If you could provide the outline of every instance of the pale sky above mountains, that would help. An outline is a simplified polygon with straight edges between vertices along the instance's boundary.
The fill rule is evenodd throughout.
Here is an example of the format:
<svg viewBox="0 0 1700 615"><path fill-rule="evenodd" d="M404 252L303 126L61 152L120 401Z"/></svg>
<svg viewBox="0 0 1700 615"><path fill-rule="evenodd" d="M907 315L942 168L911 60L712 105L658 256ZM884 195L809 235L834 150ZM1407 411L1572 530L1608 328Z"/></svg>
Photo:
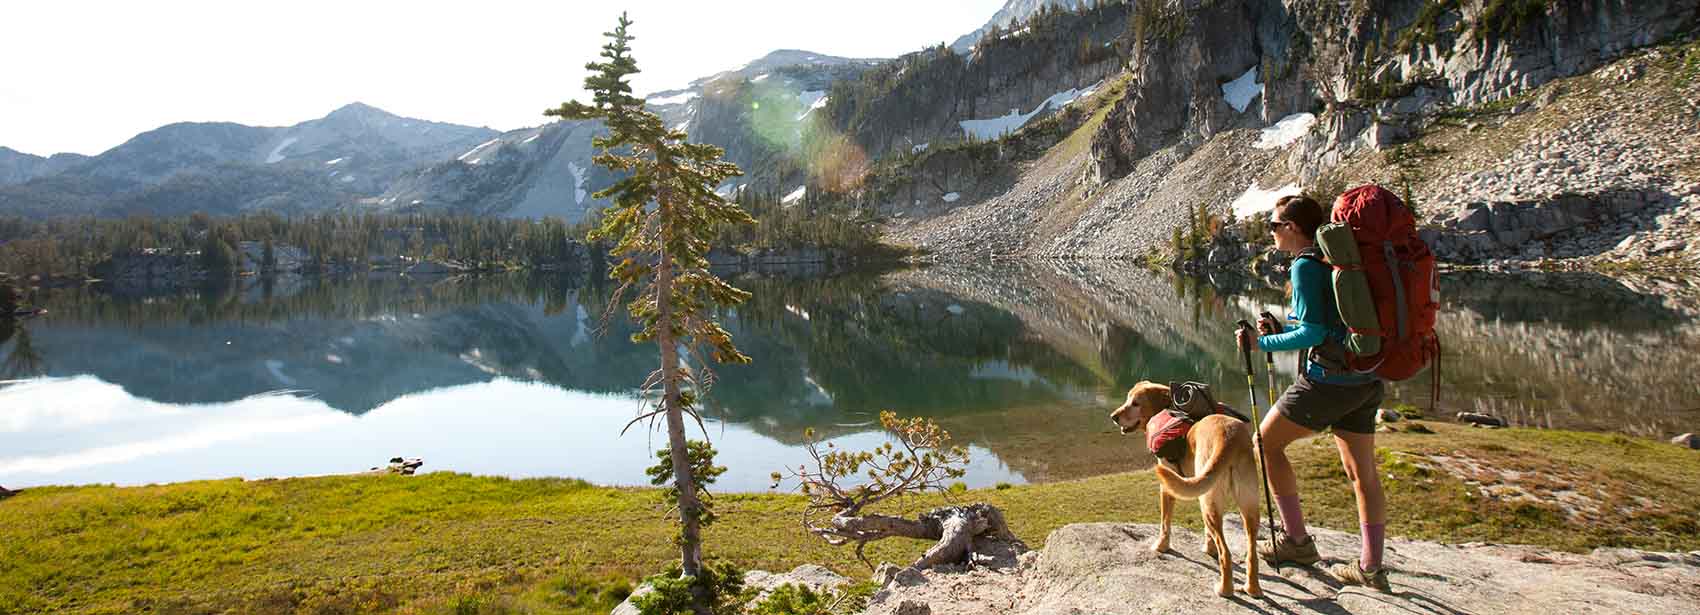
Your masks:
<svg viewBox="0 0 1700 615"><path fill-rule="evenodd" d="M318 117L355 100L404 116L507 130L546 123L540 112L570 98L582 98L583 64L594 59L622 9L633 18L634 54L644 72L632 79L639 94L685 86L690 80L737 67L777 49L800 49L842 57L891 57L955 39L983 25L1004 2L1000 0L880 0L805 2L775 0L481 1L307 0L268 2L245 0L82 0L6 1L0 24L0 145L43 156L64 151L95 155L147 130L177 121L228 121L260 126L283 126Z"/></svg>

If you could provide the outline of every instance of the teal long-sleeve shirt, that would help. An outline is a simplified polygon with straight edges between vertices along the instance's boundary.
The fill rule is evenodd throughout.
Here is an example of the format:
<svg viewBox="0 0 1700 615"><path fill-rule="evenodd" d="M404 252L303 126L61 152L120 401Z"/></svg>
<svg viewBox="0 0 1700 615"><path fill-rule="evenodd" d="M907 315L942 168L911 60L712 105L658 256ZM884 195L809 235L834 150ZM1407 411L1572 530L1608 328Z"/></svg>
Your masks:
<svg viewBox="0 0 1700 615"><path fill-rule="evenodd" d="M1288 318L1295 325L1282 333L1258 337L1258 349L1268 352L1292 351L1315 347L1330 339L1344 340L1345 328L1338 315L1333 294L1331 268L1326 264L1313 258L1298 258L1289 271L1293 298L1292 312ZM1307 367L1307 376L1314 381L1346 385L1373 381L1375 376L1352 373L1329 372L1312 360Z"/></svg>

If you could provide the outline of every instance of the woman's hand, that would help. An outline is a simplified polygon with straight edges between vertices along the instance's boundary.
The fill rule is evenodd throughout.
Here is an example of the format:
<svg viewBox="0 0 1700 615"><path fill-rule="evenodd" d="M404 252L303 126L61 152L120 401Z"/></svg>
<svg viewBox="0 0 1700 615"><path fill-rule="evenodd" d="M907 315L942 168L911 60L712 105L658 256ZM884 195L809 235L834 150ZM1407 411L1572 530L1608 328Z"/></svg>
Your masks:
<svg viewBox="0 0 1700 615"><path fill-rule="evenodd" d="M1249 350L1257 349L1258 345L1255 335L1249 328L1241 327L1236 330L1236 339L1239 350L1243 352Z"/></svg>

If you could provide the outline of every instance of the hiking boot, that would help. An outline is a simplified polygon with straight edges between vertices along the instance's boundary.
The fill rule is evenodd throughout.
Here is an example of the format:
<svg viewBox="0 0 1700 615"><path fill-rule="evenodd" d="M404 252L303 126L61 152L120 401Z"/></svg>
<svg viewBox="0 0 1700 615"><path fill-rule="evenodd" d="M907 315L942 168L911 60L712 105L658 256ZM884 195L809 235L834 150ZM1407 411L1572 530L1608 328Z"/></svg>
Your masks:
<svg viewBox="0 0 1700 615"><path fill-rule="evenodd" d="M1259 541L1257 550L1260 556L1271 565L1279 565L1283 563L1294 563L1304 565L1313 565L1321 559L1315 545L1314 538L1308 535L1296 541L1290 536L1285 536L1272 548L1268 542Z"/></svg>
<svg viewBox="0 0 1700 615"><path fill-rule="evenodd" d="M1391 587L1384 567L1371 572L1364 571L1360 566L1359 560L1350 561L1352 562L1336 564L1330 568L1329 573L1343 584L1363 586L1385 593L1391 593Z"/></svg>

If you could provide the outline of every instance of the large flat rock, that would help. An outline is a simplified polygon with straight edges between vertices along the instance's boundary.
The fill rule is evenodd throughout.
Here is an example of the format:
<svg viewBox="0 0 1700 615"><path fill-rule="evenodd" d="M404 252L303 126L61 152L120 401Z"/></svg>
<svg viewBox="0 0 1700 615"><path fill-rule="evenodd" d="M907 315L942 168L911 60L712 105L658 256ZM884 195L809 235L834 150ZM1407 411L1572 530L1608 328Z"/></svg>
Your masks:
<svg viewBox="0 0 1700 615"><path fill-rule="evenodd" d="M877 596L868 613L894 613L905 601L910 612L924 602L933 615L979 613L1076 614L1103 613L1215 613L1358 614L1625 613L1670 614L1700 612L1700 555L1604 549L1586 555L1558 552L1533 547L1475 544L1455 545L1390 538L1386 559L1394 592L1382 593L1358 587L1343 587L1326 572L1327 565L1355 558L1359 548L1357 535L1317 528L1313 531L1325 560L1314 567L1261 567L1262 599L1238 593L1231 600L1214 595L1217 574L1213 560L1202 552L1202 534L1177 527L1171 539L1171 551L1157 555L1148 548L1157 532L1154 525L1100 523L1069 525L1052 532L1044 550L1024 558L1018 567L1001 570L978 569L955 573L927 572L906 584L895 584ZM1229 519L1228 540L1234 553L1236 589L1244 582L1244 534L1236 519Z"/></svg>

